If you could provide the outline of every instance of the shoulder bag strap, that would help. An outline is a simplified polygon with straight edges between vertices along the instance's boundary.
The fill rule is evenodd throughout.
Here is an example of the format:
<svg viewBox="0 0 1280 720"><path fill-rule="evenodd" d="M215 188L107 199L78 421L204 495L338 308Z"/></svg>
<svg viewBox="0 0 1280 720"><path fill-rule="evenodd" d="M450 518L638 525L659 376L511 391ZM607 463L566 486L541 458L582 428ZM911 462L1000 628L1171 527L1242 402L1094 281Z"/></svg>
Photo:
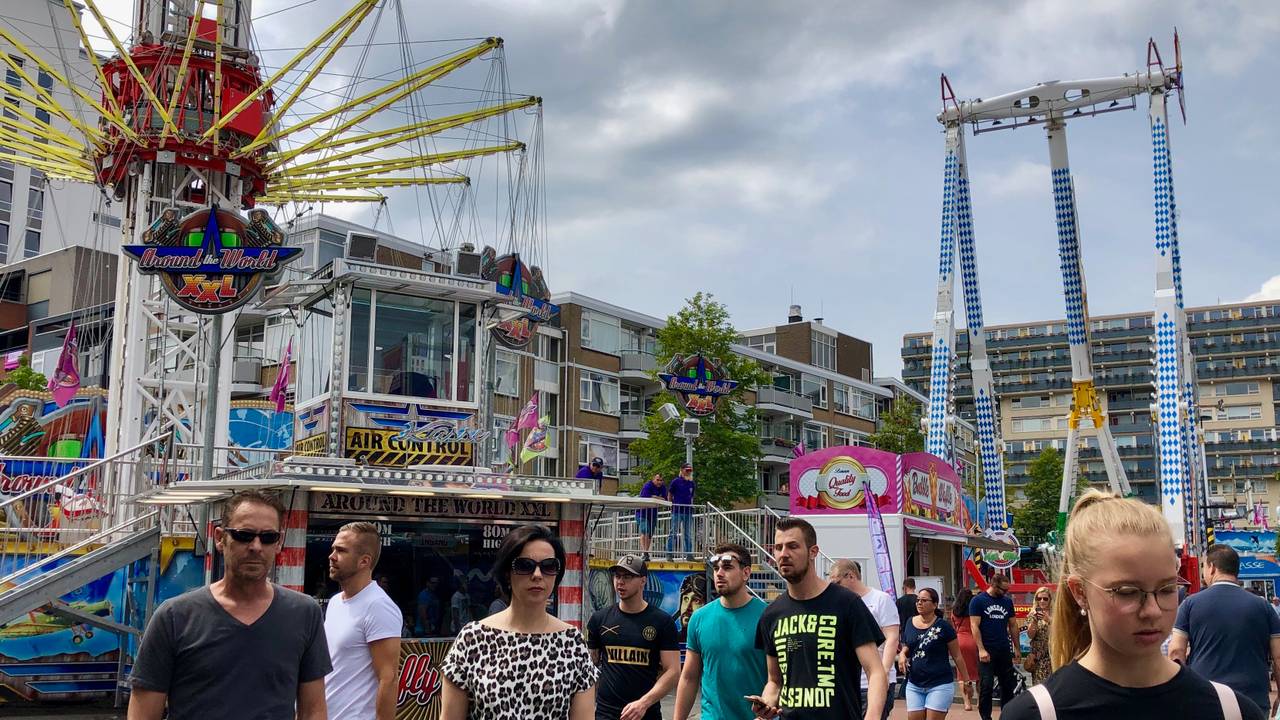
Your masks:
<svg viewBox="0 0 1280 720"><path fill-rule="evenodd" d="M1219 699L1223 714L1224 720L1241 720L1242 716L1241 712L1235 692L1229 687L1223 684L1216 682L1212 682Z"/></svg>
<svg viewBox="0 0 1280 720"><path fill-rule="evenodd" d="M1050 695L1046 687L1042 683L1031 687L1029 691L1037 705L1041 720L1056 720L1056 710ZM1241 720L1238 715L1234 718L1229 718L1225 720Z"/></svg>

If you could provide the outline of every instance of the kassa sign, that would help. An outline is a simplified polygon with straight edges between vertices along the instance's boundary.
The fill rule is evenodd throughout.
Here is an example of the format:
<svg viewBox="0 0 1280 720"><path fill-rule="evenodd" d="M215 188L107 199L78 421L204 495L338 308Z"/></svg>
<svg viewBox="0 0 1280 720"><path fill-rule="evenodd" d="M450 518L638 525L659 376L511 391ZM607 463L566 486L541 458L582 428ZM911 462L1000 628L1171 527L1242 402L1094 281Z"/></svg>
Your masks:
<svg viewBox="0 0 1280 720"><path fill-rule="evenodd" d="M247 220L236 213L215 207L184 215L182 209L172 207L164 210L159 218L143 233L141 245L124 245L121 250L137 262L140 272L158 275L167 293L182 307L199 314L220 314L236 308L248 302L262 286L265 276L275 273L302 253L302 248L283 246L283 234L263 209L251 210Z"/></svg>

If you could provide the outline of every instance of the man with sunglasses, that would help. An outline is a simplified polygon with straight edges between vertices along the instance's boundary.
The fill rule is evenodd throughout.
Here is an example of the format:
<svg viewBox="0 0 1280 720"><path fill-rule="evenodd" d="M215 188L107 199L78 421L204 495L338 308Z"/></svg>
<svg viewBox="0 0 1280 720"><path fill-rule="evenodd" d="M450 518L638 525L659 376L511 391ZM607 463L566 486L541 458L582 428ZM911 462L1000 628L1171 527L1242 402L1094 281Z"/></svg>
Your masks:
<svg viewBox="0 0 1280 720"><path fill-rule="evenodd" d="M376 526L369 522L353 522L342 526L333 541L329 558L329 576L341 586L341 592L329 600L325 616L325 629L333 670L325 679L326 703L330 720L393 720L396 712L402 614L380 584L373 581L372 574L380 555L381 539Z"/></svg>
<svg viewBox="0 0 1280 720"><path fill-rule="evenodd" d="M1186 598L1178 608L1168 652L1169 658L1194 670L1207 679L1225 684L1250 699L1262 709L1271 708L1270 717L1274 717L1277 709L1270 701L1268 671L1280 684L1280 619L1265 600L1241 588L1239 582L1239 554L1228 545L1216 544L1205 553L1203 572L1206 588Z"/></svg>
<svg viewBox="0 0 1280 720"><path fill-rule="evenodd" d="M622 557L610 568L619 603L594 612L587 625L587 645L601 670L596 699L596 720L661 720L660 700L676 686L680 670L678 637L673 617L646 602L643 593L648 574L647 564L641 556L628 554Z"/></svg>
<svg viewBox="0 0 1280 720"><path fill-rule="evenodd" d="M745 547L734 543L722 543L715 548L709 562L718 599L694 612L688 626L686 656L676 695L675 720L688 720L695 699L701 690L701 719L706 720L752 720L753 712L745 696L756 693L768 679L764 652L754 646L754 633L767 604L749 592L746 585L752 570L751 555Z"/></svg>
<svg viewBox="0 0 1280 720"><path fill-rule="evenodd" d="M241 717L274 720L326 720L324 677L332 670L321 609L313 599L268 581L281 545L284 508L277 497L255 490L239 492L226 502L220 528L215 526L212 539L224 558L225 576L210 586L192 590L160 605L146 628L132 671L128 720L161 720L168 706L168 717L184 720L222 720Z"/></svg>

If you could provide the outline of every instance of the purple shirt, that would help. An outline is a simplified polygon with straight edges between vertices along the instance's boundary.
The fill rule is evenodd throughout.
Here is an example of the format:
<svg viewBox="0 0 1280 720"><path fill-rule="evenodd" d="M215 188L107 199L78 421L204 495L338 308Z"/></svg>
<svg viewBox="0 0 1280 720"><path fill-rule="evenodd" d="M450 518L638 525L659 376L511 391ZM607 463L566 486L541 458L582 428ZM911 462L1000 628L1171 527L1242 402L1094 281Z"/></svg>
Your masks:
<svg viewBox="0 0 1280 720"><path fill-rule="evenodd" d="M582 465L578 471L575 477L585 479L602 479L603 475L603 471L602 470L598 472L593 471L590 465Z"/></svg>
<svg viewBox="0 0 1280 720"><path fill-rule="evenodd" d="M658 486L651 480L645 483L640 492L639 497L644 498L656 497L658 498L667 499L669 490L666 484ZM645 509L637 510L635 514L637 520L648 518L652 522L656 522L657 514L657 508L649 508Z"/></svg>
<svg viewBox="0 0 1280 720"><path fill-rule="evenodd" d="M693 497L695 489L695 481L685 479L681 476L678 476L670 482L668 496L672 505L692 505Z"/></svg>

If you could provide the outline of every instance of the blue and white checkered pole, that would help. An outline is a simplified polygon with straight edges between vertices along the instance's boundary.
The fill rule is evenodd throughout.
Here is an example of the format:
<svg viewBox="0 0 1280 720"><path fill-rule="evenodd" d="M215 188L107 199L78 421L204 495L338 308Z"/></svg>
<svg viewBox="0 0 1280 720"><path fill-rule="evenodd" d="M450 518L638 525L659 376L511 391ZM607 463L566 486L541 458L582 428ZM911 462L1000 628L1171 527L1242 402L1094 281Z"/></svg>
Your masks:
<svg viewBox="0 0 1280 720"><path fill-rule="evenodd" d="M926 418L926 451L944 459L950 456L948 409L951 401L955 337L954 318L954 265L956 226L955 218L959 163L958 150L963 132L961 126L957 123L947 127L942 211L940 237L939 274L933 334L929 400Z"/></svg>

